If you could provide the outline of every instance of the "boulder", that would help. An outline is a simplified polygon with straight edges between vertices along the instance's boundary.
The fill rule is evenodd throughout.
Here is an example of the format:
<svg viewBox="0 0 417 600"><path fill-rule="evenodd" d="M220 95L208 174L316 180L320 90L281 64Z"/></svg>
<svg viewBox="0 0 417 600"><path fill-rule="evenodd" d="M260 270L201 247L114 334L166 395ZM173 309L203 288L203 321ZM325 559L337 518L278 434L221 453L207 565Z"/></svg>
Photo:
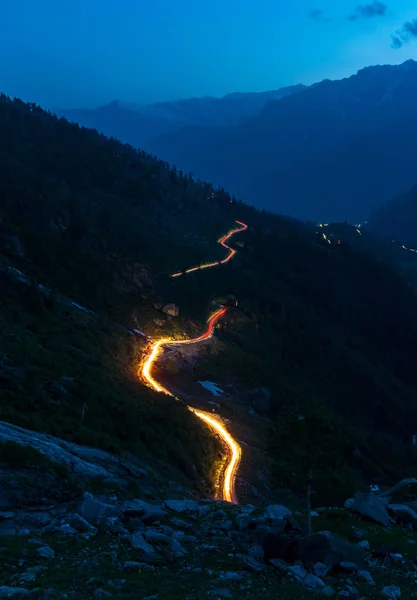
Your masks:
<svg viewBox="0 0 417 600"><path fill-rule="evenodd" d="M302 580L302 584L312 589L318 590L326 587L325 583L318 577L310 573L309 572Z"/></svg>
<svg viewBox="0 0 417 600"><path fill-rule="evenodd" d="M277 558L291 563L295 557L296 551L296 542L287 535L283 534L277 535L270 532L266 537L263 544L264 554L266 562L273 558Z"/></svg>
<svg viewBox="0 0 417 600"><path fill-rule="evenodd" d="M358 573L358 577L363 580L370 585L374 585L375 583L373 578L369 571L365 570L359 570Z"/></svg>
<svg viewBox="0 0 417 600"><path fill-rule="evenodd" d="M240 514L238 515L237 515L235 519L235 523L234 523L237 530L241 532L246 531L250 529L255 529L256 525L256 520L252 517L250 515Z"/></svg>
<svg viewBox="0 0 417 600"><path fill-rule="evenodd" d="M75 530L83 532L83 531L87 531L92 527L88 521L79 515L75 513L70 517L69 521L69 525Z"/></svg>
<svg viewBox="0 0 417 600"><path fill-rule="evenodd" d="M409 506L401 504L390 504L388 507L389 510L393 515L396 521L406 525L411 523L414 527L417 526L417 513Z"/></svg>
<svg viewBox="0 0 417 600"><path fill-rule="evenodd" d="M50 546L46 545L37 549L37 552L40 557L50 559L55 557L55 552Z"/></svg>
<svg viewBox="0 0 417 600"><path fill-rule="evenodd" d="M169 550L176 556L185 556L189 552L183 548L178 540L172 537L170 538L169 539Z"/></svg>
<svg viewBox="0 0 417 600"><path fill-rule="evenodd" d="M264 559L264 551L263 547L258 544L254 544L249 550L249 557L261 563Z"/></svg>
<svg viewBox="0 0 417 600"><path fill-rule="evenodd" d="M385 502L375 495L371 493L360 493L355 496L350 507L352 510L386 527L389 521L387 506Z"/></svg>
<svg viewBox="0 0 417 600"><path fill-rule="evenodd" d="M340 572L352 574L352 573L356 573L358 571L358 567L354 563L347 561L340 561L337 566L337 570Z"/></svg>
<svg viewBox="0 0 417 600"><path fill-rule="evenodd" d="M154 531L150 531L143 534L146 541L147 542L152 544L152 543L156 544L169 545L170 543L171 537L162 533L161 533Z"/></svg>
<svg viewBox="0 0 417 600"><path fill-rule="evenodd" d="M313 567L313 571L316 576L320 578L322 578L326 576L329 570L326 564L325 564L321 562L317 562Z"/></svg>
<svg viewBox="0 0 417 600"><path fill-rule="evenodd" d="M21 598L30 594L33 593L32 591L24 588L18 587L0 586L0 599Z"/></svg>
<svg viewBox="0 0 417 600"><path fill-rule="evenodd" d="M255 388L250 394L249 400L256 412L261 415L266 415L270 412L271 402L271 395L268 389L264 388Z"/></svg>
<svg viewBox="0 0 417 600"><path fill-rule="evenodd" d="M277 505L269 505L266 509L264 514L265 518L271 520L275 520L284 519L288 515L292 514L290 510L284 506L276 504Z"/></svg>
<svg viewBox="0 0 417 600"><path fill-rule="evenodd" d="M138 550L139 550L145 554L149 554L154 552L154 549L152 545L146 542L144 538L140 532L138 532L132 535L131 535L130 539L132 547Z"/></svg>
<svg viewBox="0 0 417 600"><path fill-rule="evenodd" d="M259 572L265 569L265 565L257 561L251 557L250 556L246 556L245 558L244 556L244 567L248 570L254 572Z"/></svg>
<svg viewBox="0 0 417 600"><path fill-rule="evenodd" d="M354 564L359 568L364 568L365 564L365 557L363 549L356 544L350 543L344 540L338 536L328 531L317 532L300 539L297 545L297 554L303 563L312 567L318 562L322 562L331 570L339 563L343 561L349 562Z"/></svg>
<svg viewBox="0 0 417 600"><path fill-rule="evenodd" d="M324 597L330 598L335 596L336 594L335 590L330 586L327 586L321 590L321 595Z"/></svg>
<svg viewBox="0 0 417 600"><path fill-rule="evenodd" d="M197 512L200 510L200 506L197 501L189 500L165 500L165 506L171 510L178 513L189 512Z"/></svg>
<svg viewBox="0 0 417 600"><path fill-rule="evenodd" d="M162 311L163 312L173 317L178 317L180 313L180 311L178 307L174 304L170 303L163 306Z"/></svg>
<svg viewBox="0 0 417 600"><path fill-rule="evenodd" d="M390 600L396 600L396 599L401 597L401 591L399 587L392 585L390 586L386 586L382 589L381 595Z"/></svg>
<svg viewBox="0 0 417 600"><path fill-rule="evenodd" d="M115 517L119 519L123 519L123 516L120 510L116 507L112 505L104 503L95 499L90 493L86 492L80 507L80 515L92 525L96 526L103 517Z"/></svg>

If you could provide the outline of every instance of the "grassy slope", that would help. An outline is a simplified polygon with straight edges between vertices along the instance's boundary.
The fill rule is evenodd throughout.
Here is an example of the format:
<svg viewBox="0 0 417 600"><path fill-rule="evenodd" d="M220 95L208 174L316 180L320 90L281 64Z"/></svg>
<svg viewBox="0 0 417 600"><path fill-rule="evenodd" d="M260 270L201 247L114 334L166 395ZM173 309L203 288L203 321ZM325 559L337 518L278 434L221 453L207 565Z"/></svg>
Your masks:
<svg viewBox="0 0 417 600"><path fill-rule="evenodd" d="M210 437L184 411L138 385L135 370L144 347L108 323L110 318L156 335L166 331L178 336L201 326L211 300L233 294L240 303L230 313L219 333L224 353L205 365L207 377L236 377L246 384L268 386L272 393L272 419L282 420L290 406L304 412L319 401L330 418L344 423L339 448L342 464L354 469L359 479L387 481L412 471L415 460L410 436L417 431L415 356L417 352L417 306L415 296L393 271L371 258L343 246L337 249L317 244L314 232L301 224L258 211L235 201L219 189L211 200L212 186L195 182L154 158L45 113L38 108L2 98L0 104L0 251L0 259L100 313L102 320L87 323L45 303L32 291L13 285L1 298L2 331L1 351L30 374L24 381L12 381L0 395L3 418L101 446L152 451L190 474L195 470L208 476L217 450ZM251 229L234 240L240 254L224 267L173 280L166 275L174 270L224 256L215 239L232 225L234 217L247 222ZM45 382L65 375L76 378L66 398L51 410L51 395L45 391ZM155 326L154 319L164 317L153 307L156 302L177 302L182 316ZM10 250L10 235L17 235L23 246L23 256ZM81 427L80 414L85 400L90 408ZM271 455L280 458L275 442L271 444Z"/></svg>

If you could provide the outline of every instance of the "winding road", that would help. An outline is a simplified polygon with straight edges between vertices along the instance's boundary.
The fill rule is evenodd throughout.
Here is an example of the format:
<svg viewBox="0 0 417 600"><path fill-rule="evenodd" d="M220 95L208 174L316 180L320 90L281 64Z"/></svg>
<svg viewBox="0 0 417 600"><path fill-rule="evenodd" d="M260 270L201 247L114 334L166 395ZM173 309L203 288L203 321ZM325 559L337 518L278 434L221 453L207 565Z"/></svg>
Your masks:
<svg viewBox="0 0 417 600"><path fill-rule="evenodd" d="M241 456L241 447L228 431L221 419L194 407L188 406L188 409L218 434L228 449L229 461L223 476L223 500L237 504L238 500L235 488L235 479ZM207 327L203 334L197 337L184 340L174 340L166 338L155 341L140 367L140 374L144 381L156 391L174 397L172 393L154 378L152 371L154 365L167 346L195 344L211 338L217 321L224 316L227 311L227 307L221 307L211 315L207 323ZM178 277L184 273L188 273L226 263L237 253L227 243L233 235L247 229L247 225L239 221L235 221L240 227L231 230L224 236L217 241L230 252L223 261L204 264L172 275L172 277Z"/></svg>
<svg viewBox="0 0 417 600"><path fill-rule="evenodd" d="M217 242L229 251L229 253L224 260L215 262L207 263L194 267L188 269L184 271L178 272L171 275L171 277L179 277L185 273L189 273L208 268L214 267L219 265L224 264L231 260L236 253L236 251L226 244L233 235L247 229L247 225L239 221L235 221L240 227L231 230L221 238Z"/></svg>

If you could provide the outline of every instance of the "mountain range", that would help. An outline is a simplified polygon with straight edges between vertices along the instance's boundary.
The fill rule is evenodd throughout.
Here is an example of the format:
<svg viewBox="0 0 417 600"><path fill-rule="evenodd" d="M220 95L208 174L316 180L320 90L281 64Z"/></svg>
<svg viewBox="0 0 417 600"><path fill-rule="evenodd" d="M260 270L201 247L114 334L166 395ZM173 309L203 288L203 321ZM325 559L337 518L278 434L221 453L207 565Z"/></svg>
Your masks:
<svg viewBox="0 0 417 600"><path fill-rule="evenodd" d="M313 221L348 220L355 222L364 221L373 210L415 184L415 153L417 134L417 63L411 59L402 64L367 67L351 77L336 81L325 80L309 87L297 86L263 94L232 94L220 100L208 98L155 105L141 111L115 103L93 111L60 111L69 119L97 129L153 153L183 169L223 187L255 206Z"/></svg>
<svg viewBox="0 0 417 600"><path fill-rule="evenodd" d="M119 139L136 147L146 145L147 140L152 138L186 126L220 127L234 125L256 116L265 106L270 101L277 100L302 90L306 87L300 84L260 93L232 93L221 98L211 97L194 98L151 104L144 106L123 103L118 100L94 109L56 109L56 114L88 127L96 129L100 132Z"/></svg>

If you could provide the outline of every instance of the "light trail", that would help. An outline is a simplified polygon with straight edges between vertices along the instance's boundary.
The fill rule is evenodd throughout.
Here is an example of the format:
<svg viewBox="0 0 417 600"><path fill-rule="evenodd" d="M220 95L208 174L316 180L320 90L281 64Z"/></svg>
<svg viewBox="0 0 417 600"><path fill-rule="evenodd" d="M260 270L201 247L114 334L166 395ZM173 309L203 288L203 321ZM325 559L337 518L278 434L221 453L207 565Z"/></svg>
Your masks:
<svg viewBox="0 0 417 600"><path fill-rule="evenodd" d="M223 480L223 500L237 504L238 500L235 488L235 479L241 457L241 448L237 441L233 438L219 417L215 417L211 414L188 405L189 410L219 435L229 451L229 462L225 470ZM156 391L175 398L174 394L156 380L152 374L153 367L167 346L195 344L211 338L217 321L225 315L227 311L226 307L221 306L218 310L213 313L208 320L206 329L199 337L182 340L173 340L169 338L164 338L156 341L151 348L149 353L141 365L139 371L140 376ZM228 256L222 261L204 264L187 270L186 274L205 268L213 267L227 262L236 254L236 250L231 248L226 244L233 235L247 229L247 225L239 221L235 221L240 227L233 229L220 239L219 243L229 251ZM181 276L183 271L172 275L172 277Z"/></svg>
<svg viewBox="0 0 417 600"><path fill-rule="evenodd" d="M219 418L215 418L210 414L195 408L188 406L188 409L192 412L200 419L210 426L219 435L228 448L230 453L230 458L229 463L225 471L223 481L223 500L238 504L237 496L235 490L235 477L240 462L241 454L241 449L238 443L230 434ZM222 307L209 318L205 332L196 338L181 340L172 340L168 338L161 339L154 343L149 354L143 363L140 369L140 373L142 377L155 391L163 393L175 398L174 394L156 380L152 374L152 369L159 356L162 354L166 346L194 344L208 339L212 337L216 323L227 311L227 307Z"/></svg>
<svg viewBox="0 0 417 600"><path fill-rule="evenodd" d="M208 268L214 267L220 264L226 263L232 259L236 253L236 251L226 244L232 236L237 233L243 231L247 229L247 225L239 221L235 221L240 227L231 230L221 238L217 242L229 251L229 254L221 261L207 263L178 272L171 275L171 277L179 277L185 273L189 273Z"/></svg>

